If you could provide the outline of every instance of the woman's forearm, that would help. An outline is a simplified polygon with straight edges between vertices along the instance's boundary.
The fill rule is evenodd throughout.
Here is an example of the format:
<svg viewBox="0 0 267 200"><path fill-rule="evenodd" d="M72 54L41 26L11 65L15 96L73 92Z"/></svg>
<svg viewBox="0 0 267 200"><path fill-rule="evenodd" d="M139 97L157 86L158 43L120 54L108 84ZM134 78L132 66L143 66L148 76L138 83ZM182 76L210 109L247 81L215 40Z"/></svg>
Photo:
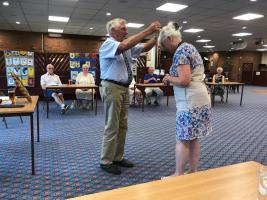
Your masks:
<svg viewBox="0 0 267 200"><path fill-rule="evenodd" d="M170 83L174 85L186 87L190 84L191 80L191 78L189 77L174 77L173 76L169 77L169 79Z"/></svg>

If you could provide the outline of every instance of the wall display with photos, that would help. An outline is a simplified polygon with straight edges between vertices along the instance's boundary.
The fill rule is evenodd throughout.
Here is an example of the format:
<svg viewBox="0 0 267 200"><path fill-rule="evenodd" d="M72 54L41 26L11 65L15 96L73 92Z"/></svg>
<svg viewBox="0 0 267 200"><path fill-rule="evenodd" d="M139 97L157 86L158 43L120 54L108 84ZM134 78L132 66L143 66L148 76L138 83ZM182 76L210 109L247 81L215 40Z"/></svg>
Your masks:
<svg viewBox="0 0 267 200"><path fill-rule="evenodd" d="M87 64L90 66L89 71L94 77L95 79L96 75L97 55L98 54L93 53L70 53L70 75L72 82L75 82L77 76L82 70L82 66L83 64Z"/></svg>
<svg viewBox="0 0 267 200"><path fill-rule="evenodd" d="M5 50L4 52L5 60L7 83L8 86L15 86L15 82L13 78L12 77L12 73L16 74L23 84L25 86L34 87L34 81L35 75L34 77L35 72L34 67L34 52L22 51L17 51Z"/></svg>

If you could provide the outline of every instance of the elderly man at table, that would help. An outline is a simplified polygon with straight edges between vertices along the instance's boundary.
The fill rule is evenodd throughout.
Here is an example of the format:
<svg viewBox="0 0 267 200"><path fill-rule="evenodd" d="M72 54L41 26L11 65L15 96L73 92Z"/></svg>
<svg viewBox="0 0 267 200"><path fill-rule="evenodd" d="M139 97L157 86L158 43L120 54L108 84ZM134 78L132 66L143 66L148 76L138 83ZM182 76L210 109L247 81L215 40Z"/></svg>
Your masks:
<svg viewBox="0 0 267 200"><path fill-rule="evenodd" d="M61 81L58 75L54 74L54 67L52 64L48 64L47 67L47 73L41 76L41 78L40 83L43 90L46 90L46 86L57 85L62 85ZM45 98L53 98L58 105L60 106L61 110L61 114L65 114L66 112L70 107L69 105L65 105L64 100L63 93L61 90L57 90L49 89L43 94L47 97Z"/></svg>
<svg viewBox="0 0 267 200"><path fill-rule="evenodd" d="M159 22L153 22L149 27L138 33L127 38L127 28L126 26L127 22L123 19L116 18L110 21L106 25L107 31L110 36L105 41L100 48L99 52L100 62L101 78L102 80L100 90L102 99L104 103L105 123L105 127L102 146L100 165L101 169L109 173L116 174L121 174L121 170L120 167L126 167L131 168L135 165L124 158L124 148L128 123L129 93L129 86L132 80L132 72L131 68L133 64L133 59L138 57L143 52L149 51L156 43L156 39L152 38L144 44L139 44L144 38L157 32L160 30L161 26Z"/></svg>
<svg viewBox="0 0 267 200"><path fill-rule="evenodd" d="M155 95L155 98L154 105L159 106L160 100L163 95L163 91L158 87L147 87L145 90L147 104L150 105L151 103L151 99L152 95ZM148 70L148 74L145 74L144 79L144 83L147 84L152 84L157 83L158 75L156 74L154 74L154 69L153 67L149 67Z"/></svg>

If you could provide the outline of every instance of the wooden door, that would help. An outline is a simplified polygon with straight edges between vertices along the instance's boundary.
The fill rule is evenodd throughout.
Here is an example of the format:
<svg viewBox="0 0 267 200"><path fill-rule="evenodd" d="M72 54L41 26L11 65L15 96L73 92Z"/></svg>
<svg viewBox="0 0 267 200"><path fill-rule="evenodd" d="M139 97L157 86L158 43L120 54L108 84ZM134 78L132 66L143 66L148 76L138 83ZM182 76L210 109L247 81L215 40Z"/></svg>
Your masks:
<svg viewBox="0 0 267 200"><path fill-rule="evenodd" d="M253 63L243 63L242 70L242 82L245 83L252 83L253 81Z"/></svg>

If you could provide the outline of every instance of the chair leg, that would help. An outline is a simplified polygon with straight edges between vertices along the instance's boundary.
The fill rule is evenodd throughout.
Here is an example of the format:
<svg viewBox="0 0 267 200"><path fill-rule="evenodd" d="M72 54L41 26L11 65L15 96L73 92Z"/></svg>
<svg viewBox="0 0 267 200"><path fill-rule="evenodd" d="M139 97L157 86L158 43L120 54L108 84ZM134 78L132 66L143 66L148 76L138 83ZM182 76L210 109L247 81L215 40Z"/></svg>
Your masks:
<svg viewBox="0 0 267 200"><path fill-rule="evenodd" d="M20 115L20 120L22 124L23 122L23 120L21 116Z"/></svg>
<svg viewBox="0 0 267 200"><path fill-rule="evenodd" d="M6 128L8 128L6 118L4 116L2 120L4 123Z"/></svg>

